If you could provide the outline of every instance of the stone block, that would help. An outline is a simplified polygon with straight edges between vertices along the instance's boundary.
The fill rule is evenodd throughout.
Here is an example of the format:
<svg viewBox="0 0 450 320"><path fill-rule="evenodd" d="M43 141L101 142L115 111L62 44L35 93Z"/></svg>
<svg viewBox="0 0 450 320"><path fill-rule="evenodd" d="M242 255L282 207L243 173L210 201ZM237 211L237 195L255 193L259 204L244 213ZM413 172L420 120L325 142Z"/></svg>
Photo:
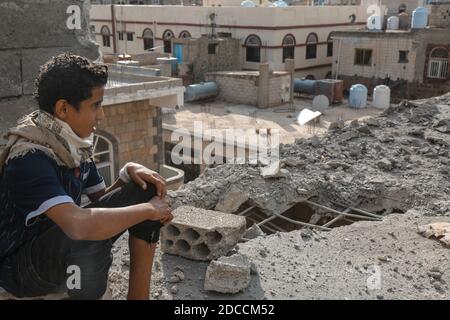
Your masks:
<svg viewBox="0 0 450 320"><path fill-rule="evenodd" d="M246 221L244 217L226 213L187 206L181 206L173 211L174 217L173 221L167 226L161 229L161 250L166 253L180 256L194 260L207 261L215 259L224 255L237 244L244 234L246 230Z"/></svg>
<svg viewBox="0 0 450 320"><path fill-rule="evenodd" d="M222 293L237 293L244 290L249 286L251 278L251 263L246 256L240 254L236 254L229 257L222 257L215 261L211 261L207 269L205 277L204 288L205 290L214 291Z"/></svg>
<svg viewBox="0 0 450 320"><path fill-rule="evenodd" d="M20 65L20 53L14 50L10 51L0 51L0 61L3 61L0 64L0 98L5 97L16 96L20 96L22 93L21 66Z"/></svg>

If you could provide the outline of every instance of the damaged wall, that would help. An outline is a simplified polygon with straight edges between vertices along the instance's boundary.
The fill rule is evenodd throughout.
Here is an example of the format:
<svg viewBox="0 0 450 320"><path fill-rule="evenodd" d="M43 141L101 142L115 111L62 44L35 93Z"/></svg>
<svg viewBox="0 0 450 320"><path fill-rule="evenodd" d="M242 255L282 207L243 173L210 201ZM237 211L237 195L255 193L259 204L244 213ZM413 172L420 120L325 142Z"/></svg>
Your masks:
<svg viewBox="0 0 450 320"><path fill-rule="evenodd" d="M0 40L0 91L0 125L5 130L16 122L17 118L35 108L34 102L29 98L12 102L6 102L10 98L30 97L34 90L34 81L40 66L53 56L67 51L88 57L94 60L98 58L100 54L97 44L91 41L89 31L89 0L54 0L40 1L12 0L0 2L0 29L2 33ZM73 15L72 11L66 12L71 5L77 6L80 10ZM74 30L68 29L68 20L70 27L75 26ZM76 29L78 21L81 29Z"/></svg>

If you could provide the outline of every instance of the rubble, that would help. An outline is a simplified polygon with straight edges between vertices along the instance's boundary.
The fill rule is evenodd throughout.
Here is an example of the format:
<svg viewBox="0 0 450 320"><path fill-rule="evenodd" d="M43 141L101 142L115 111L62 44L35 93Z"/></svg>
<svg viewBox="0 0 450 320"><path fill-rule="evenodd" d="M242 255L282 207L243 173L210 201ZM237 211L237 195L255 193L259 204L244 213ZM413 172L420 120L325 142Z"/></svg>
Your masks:
<svg viewBox="0 0 450 320"><path fill-rule="evenodd" d="M426 238L434 237L438 238L440 242L447 246L450 246L450 223L449 223L440 222L417 227L419 228L419 233L423 234Z"/></svg>
<svg viewBox="0 0 450 320"><path fill-rule="evenodd" d="M211 261L207 269L205 278L204 289L207 290L223 293L237 293L247 288L250 283L251 263L246 256L240 254L236 254L229 257L222 257L217 260Z"/></svg>

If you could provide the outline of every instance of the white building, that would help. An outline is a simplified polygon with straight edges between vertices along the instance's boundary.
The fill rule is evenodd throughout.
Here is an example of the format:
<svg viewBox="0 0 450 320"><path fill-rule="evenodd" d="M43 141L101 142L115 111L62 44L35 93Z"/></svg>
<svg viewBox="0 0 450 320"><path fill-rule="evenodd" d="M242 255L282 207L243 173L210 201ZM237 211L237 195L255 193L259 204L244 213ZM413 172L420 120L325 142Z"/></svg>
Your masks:
<svg viewBox="0 0 450 320"><path fill-rule="evenodd" d="M347 31L361 28L365 26L368 14L365 6L293 6L282 8L260 7L249 8L239 7L209 7L175 6L93 5L91 9L91 30L95 33L97 41L105 54L119 54L125 52L132 54L140 54L151 48L171 53L177 57L171 41L172 37L198 37L211 34L236 38L242 42L241 68L245 70L259 70L259 62L269 62L275 70L284 70L284 59L289 58L296 58L296 77L324 78L331 73L333 46L330 36L331 31Z"/></svg>

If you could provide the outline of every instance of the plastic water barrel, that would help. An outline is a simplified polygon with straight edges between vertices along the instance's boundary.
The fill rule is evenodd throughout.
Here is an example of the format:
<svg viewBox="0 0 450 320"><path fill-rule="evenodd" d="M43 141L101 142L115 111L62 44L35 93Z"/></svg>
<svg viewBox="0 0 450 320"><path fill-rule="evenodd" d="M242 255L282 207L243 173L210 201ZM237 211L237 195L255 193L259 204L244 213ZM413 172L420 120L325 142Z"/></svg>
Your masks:
<svg viewBox="0 0 450 320"><path fill-rule="evenodd" d="M399 17L395 16L392 16L388 18L387 23L387 29L392 30L397 30L399 29L399 25L400 21Z"/></svg>
<svg viewBox="0 0 450 320"><path fill-rule="evenodd" d="M349 102L349 106L355 108L365 108L367 105L367 89L364 85L360 84L356 84L351 87L350 92Z"/></svg>
<svg viewBox="0 0 450 320"><path fill-rule="evenodd" d="M244 7L256 7L255 3L251 0L245 0L241 2L241 6Z"/></svg>
<svg viewBox="0 0 450 320"><path fill-rule="evenodd" d="M186 88L185 97L186 102L190 102L203 99L215 97L218 94L219 90L217 84L214 82L205 82L203 83L195 84L187 86Z"/></svg>
<svg viewBox="0 0 450 320"><path fill-rule="evenodd" d="M427 26L428 18L428 9L424 7L418 7L413 11L412 16L411 28L414 29L422 29L426 27Z"/></svg>
<svg viewBox="0 0 450 320"><path fill-rule="evenodd" d="M316 88L316 80L300 79L294 79L294 92L301 93L311 94L315 94Z"/></svg>
<svg viewBox="0 0 450 320"><path fill-rule="evenodd" d="M378 85L380 86L375 87L373 93L373 106L380 109L385 109L389 107L390 105L390 99L391 91L389 87L382 85Z"/></svg>

